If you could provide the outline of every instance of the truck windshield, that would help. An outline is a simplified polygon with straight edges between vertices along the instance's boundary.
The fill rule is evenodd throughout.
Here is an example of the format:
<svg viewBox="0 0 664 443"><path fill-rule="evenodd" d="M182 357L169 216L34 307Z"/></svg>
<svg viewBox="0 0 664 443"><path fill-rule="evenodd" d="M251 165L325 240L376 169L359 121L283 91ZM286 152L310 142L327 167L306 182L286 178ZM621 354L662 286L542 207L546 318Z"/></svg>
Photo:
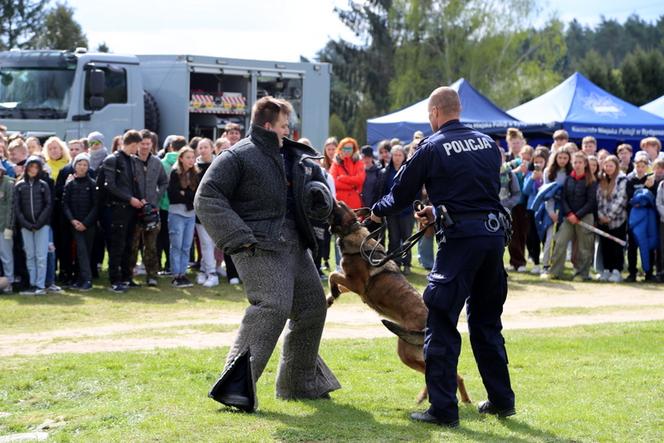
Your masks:
<svg viewBox="0 0 664 443"><path fill-rule="evenodd" d="M75 73L74 69L50 68L28 68L4 67L0 70L0 118L31 119L29 118L54 119L66 117L70 99L70 93Z"/></svg>

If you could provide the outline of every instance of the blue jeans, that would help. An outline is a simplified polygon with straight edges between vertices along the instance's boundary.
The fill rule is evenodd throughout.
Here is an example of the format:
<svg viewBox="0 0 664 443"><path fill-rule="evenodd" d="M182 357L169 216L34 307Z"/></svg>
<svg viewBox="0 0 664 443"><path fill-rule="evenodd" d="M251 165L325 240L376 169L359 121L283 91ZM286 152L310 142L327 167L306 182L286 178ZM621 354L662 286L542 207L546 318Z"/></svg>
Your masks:
<svg viewBox="0 0 664 443"><path fill-rule="evenodd" d="M4 276L8 279L9 283L13 283L14 279L14 270L13 247L13 239L5 239L2 231L0 231L0 260L2 264Z"/></svg>
<svg viewBox="0 0 664 443"><path fill-rule="evenodd" d="M173 213L169 213L169 223L170 257L171 271L176 276L180 276L185 274L187 269L190 253L190 249L192 244L195 225L195 217L187 217Z"/></svg>
<svg viewBox="0 0 664 443"><path fill-rule="evenodd" d="M47 260L50 226L45 226L33 232L22 227L21 231L26 255L26 262L30 279L30 285L41 289L45 289L45 285L47 266Z"/></svg>
<svg viewBox="0 0 664 443"><path fill-rule="evenodd" d="M48 287L55 283L56 265L56 256L55 252L50 250L50 247L47 256L47 266L45 283L47 287ZM48 226L49 235L49 239L48 241L49 245L54 243L54 239L52 227Z"/></svg>

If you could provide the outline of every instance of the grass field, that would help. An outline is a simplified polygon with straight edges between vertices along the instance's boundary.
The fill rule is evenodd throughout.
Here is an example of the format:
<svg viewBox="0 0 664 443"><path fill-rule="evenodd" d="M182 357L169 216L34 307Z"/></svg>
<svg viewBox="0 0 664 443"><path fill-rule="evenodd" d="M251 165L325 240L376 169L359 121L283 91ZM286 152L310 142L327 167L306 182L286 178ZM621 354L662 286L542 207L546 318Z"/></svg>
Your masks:
<svg viewBox="0 0 664 443"><path fill-rule="evenodd" d="M79 354L4 358L0 363L0 413L11 414L0 419L0 435L34 430L48 419L56 422L50 431L52 441L439 441L504 441L529 442L588 441L664 441L664 365L662 341L664 321L545 330L505 331L519 414L505 421L480 416L472 406L461 406L461 428L449 431L430 425L411 423L407 413L418 408L413 400L424 380L397 362L394 339L325 341L321 353L342 383L343 389L334 393L332 400L286 402L274 399L275 355L258 385L260 411L251 415L233 412L206 398L206 393L219 372L226 349L192 350L187 349L99 354ZM482 400L484 393L465 337L459 369L475 402Z"/></svg>

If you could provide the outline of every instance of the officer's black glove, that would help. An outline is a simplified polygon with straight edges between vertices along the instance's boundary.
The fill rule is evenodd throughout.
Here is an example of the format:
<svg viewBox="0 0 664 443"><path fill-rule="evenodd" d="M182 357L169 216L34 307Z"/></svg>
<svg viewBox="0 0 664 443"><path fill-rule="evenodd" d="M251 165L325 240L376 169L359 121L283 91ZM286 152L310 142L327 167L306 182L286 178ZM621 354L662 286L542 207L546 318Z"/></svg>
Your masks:
<svg viewBox="0 0 664 443"><path fill-rule="evenodd" d="M361 224L371 232L373 232L382 227L382 224L377 222L373 221L369 215Z"/></svg>

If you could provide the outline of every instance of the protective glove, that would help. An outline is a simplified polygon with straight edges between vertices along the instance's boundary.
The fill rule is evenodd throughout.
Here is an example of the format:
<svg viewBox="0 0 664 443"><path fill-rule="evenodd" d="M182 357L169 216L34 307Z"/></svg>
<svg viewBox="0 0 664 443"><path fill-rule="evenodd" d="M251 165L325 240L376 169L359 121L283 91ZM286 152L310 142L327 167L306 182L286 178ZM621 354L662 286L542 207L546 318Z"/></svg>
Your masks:
<svg viewBox="0 0 664 443"><path fill-rule="evenodd" d="M11 240L13 237L13 232L11 229L7 228L3 230L4 238L4 239L9 240Z"/></svg>

